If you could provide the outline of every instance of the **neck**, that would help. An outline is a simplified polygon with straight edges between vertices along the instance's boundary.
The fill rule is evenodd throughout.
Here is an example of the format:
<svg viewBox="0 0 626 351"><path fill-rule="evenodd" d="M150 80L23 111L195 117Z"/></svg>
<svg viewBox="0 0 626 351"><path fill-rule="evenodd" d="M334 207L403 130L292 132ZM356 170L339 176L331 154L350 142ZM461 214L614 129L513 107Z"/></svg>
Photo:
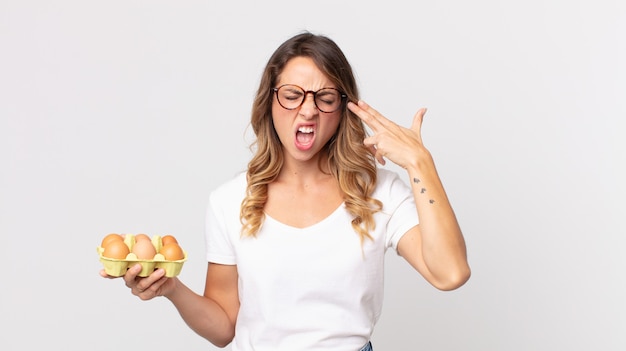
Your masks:
<svg viewBox="0 0 626 351"><path fill-rule="evenodd" d="M291 159L285 161L278 177L278 181L286 182L307 183L318 180L321 178L326 178L330 176L327 164L327 156L319 154L316 157L306 161L299 161Z"/></svg>

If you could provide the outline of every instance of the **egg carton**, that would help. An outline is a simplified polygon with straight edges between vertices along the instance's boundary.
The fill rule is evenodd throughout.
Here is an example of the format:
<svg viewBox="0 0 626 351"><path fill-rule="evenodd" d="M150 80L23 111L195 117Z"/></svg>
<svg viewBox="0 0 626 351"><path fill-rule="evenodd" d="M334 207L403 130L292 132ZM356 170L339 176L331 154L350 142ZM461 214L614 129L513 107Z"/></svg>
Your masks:
<svg viewBox="0 0 626 351"><path fill-rule="evenodd" d="M104 267L105 272L110 276L119 277L124 275L128 269L138 263L141 265L142 269L138 276L143 277L148 277L155 269L164 268L166 277L174 277L179 275L182 269L184 263L187 259L187 253L183 248L184 258L180 260L172 261L165 260L165 258L162 254L158 253L162 246L161 236L157 235L152 236L151 241L157 253L152 260L139 259L136 254L132 253L133 246L135 245L135 235L131 234L124 234L124 242L129 248L131 252L127 255L125 259L117 259L105 257L102 254L105 249L100 246L97 247L99 258Z"/></svg>

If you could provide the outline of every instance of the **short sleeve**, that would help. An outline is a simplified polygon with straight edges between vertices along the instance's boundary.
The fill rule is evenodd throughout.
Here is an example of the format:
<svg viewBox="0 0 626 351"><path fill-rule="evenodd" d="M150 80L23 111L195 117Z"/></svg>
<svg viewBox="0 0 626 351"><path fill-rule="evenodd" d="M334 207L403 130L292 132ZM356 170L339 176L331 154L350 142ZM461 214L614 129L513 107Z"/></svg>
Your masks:
<svg viewBox="0 0 626 351"><path fill-rule="evenodd" d="M233 248L228 235L224 220L223 214L218 207L216 207L214 196L211 195L206 215L205 231L206 257L207 261L222 264L235 264L235 256Z"/></svg>
<svg viewBox="0 0 626 351"><path fill-rule="evenodd" d="M236 249L234 246L234 241L238 240L240 235L241 225L239 218L240 206L242 200L245 193L246 178L244 173L235 178L216 189L210 194L205 219L205 233L206 255L207 261L215 263L232 265L236 263Z"/></svg>
<svg viewBox="0 0 626 351"><path fill-rule="evenodd" d="M419 220L417 210L411 188L401 179L397 173L386 170L379 170L378 188L375 197L383 202L383 212L386 217L385 239L386 243L386 247L391 247L396 251L398 243L402 236L412 228L419 224Z"/></svg>

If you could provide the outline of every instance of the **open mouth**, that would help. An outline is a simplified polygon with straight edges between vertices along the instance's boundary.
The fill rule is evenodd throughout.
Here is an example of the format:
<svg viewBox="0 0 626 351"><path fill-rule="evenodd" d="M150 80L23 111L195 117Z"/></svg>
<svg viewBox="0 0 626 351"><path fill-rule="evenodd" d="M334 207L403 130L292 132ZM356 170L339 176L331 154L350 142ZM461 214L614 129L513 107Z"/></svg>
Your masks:
<svg viewBox="0 0 626 351"><path fill-rule="evenodd" d="M296 133L296 145L301 149L308 149L312 145L315 135L314 128L311 126L300 126Z"/></svg>

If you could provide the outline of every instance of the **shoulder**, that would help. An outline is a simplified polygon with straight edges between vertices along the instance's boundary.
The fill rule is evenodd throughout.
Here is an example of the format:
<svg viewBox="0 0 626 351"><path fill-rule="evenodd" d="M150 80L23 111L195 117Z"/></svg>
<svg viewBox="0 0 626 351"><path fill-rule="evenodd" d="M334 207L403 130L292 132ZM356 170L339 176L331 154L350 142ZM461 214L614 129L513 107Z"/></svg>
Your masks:
<svg viewBox="0 0 626 351"><path fill-rule="evenodd" d="M379 168L377 172L377 183L374 191L372 197L382 201L385 209L389 210L394 208L402 203L408 202L410 203L413 199L412 191L406 179L407 176L403 177L396 172L386 169Z"/></svg>
<svg viewBox="0 0 626 351"><path fill-rule="evenodd" d="M224 206L231 203L235 203L238 207L245 196L247 184L246 172L240 172L230 179L223 183L213 190L211 192L209 197L210 201L213 206Z"/></svg>
<svg viewBox="0 0 626 351"><path fill-rule="evenodd" d="M410 189L405 179L401 178L399 174L393 171L387 169L377 168L377 179L376 188L375 192L381 193L387 193L391 191L405 191Z"/></svg>
<svg viewBox="0 0 626 351"><path fill-rule="evenodd" d="M246 176L246 172L242 172L238 173L228 180L218 186L218 187L211 191L211 195L213 196L232 195L233 191L245 191L247 183Z"/></svg>
<svg viewBox="0 0 626 351"><path fill-rule="evenodd" d="M392 182L396 179L399 179L399 175L395 172L387 169L382 168L378 167L380 168L377 168L377 183L380 184L385 184L391 182Z"/></svg>

